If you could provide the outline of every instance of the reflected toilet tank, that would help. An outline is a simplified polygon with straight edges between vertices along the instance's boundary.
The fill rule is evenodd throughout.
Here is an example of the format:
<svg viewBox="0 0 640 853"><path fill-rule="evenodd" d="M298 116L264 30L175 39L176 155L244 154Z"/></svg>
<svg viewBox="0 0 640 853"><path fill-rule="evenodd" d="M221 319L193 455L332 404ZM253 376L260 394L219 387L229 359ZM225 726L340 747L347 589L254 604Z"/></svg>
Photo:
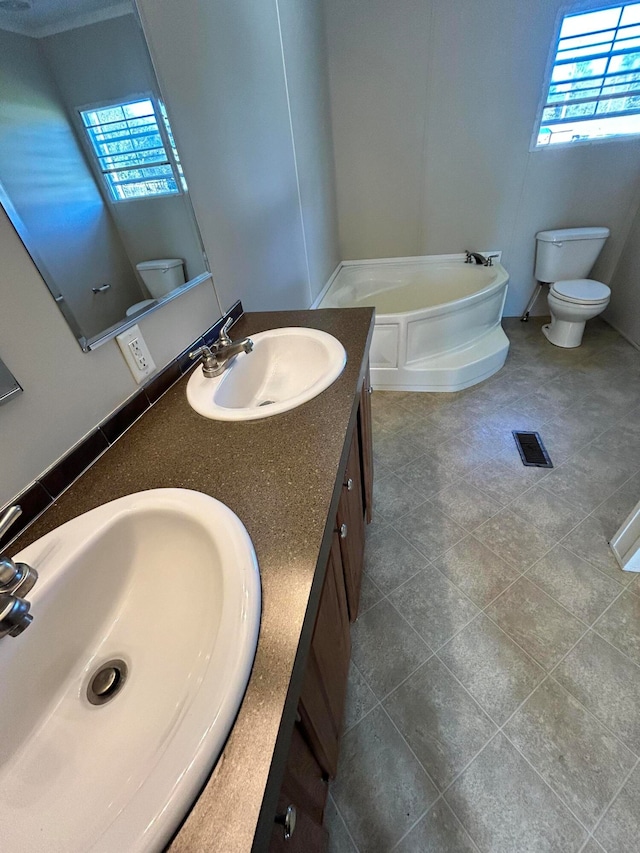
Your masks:
<svg viewBox="0 0 640 853"><path fill-rule="evenodd" d="M136 268L151 296L156 299L160 299L175 289L185 284L184 265L182 259L160 259L147 261L136 264Z"/></svg>

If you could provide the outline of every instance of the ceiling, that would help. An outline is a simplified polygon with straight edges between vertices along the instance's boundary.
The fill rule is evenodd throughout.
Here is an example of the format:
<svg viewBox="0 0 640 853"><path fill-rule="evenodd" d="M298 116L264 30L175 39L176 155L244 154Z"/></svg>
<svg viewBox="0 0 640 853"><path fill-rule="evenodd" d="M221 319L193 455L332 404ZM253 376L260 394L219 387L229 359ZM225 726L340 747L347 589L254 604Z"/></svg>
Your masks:
<svg viewBox="0 0 640 853"><path fill-rule="evenodd" d="M35 37L40 37L126 14L133 10L133 0L28 0L30 8L25 10L13 11L1 8L0 0L0 28Z"/></svg>

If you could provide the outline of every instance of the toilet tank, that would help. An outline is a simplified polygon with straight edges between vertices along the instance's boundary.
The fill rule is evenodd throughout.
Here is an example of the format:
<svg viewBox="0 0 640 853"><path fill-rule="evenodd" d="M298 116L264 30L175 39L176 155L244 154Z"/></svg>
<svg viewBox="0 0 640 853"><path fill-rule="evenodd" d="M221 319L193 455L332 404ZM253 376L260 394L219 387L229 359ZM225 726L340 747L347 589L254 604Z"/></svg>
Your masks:
<svg viewBox="0 0 640 853"><path fill-rule="evenodd" d="M542 231L536 234L536 251L535 278L542 282L550 282L586 278L594 264L610 232L607 227L588 227L584 228L561 229Z"/></svg>
<svg viewBox="0 0 640 853"><path fill-rule="evenodd" d="M154 299L158 299L185 284L184 266L182 259L160 259L142 262L135 265L150 294Z"/></svg>

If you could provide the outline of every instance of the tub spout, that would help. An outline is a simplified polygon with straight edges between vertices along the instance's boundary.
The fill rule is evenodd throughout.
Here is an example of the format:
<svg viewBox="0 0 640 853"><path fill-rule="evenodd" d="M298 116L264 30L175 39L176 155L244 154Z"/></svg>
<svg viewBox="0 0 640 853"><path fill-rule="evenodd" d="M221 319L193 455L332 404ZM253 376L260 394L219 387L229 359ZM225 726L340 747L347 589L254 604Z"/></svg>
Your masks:
<svg viewBox="0 0 640 853"><path fill-rule="evenodd" d="M465 263L469 264L474 263L485 266L493 266L492 256L486 257L479 253L475 252L471 252L467 250L466 253Z"/></svg>

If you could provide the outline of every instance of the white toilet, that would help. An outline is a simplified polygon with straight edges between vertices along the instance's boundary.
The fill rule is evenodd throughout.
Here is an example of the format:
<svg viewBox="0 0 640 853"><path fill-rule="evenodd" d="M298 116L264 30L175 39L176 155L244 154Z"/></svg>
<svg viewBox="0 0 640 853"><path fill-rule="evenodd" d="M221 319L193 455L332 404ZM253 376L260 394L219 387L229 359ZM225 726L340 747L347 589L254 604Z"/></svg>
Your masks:
<svg viewBox="0 0 640 853"><path fill-rule="evenodd" d="M151 305L175 289L185 284L184 266L182 259L160 259L142 262L135 265L152 298L138 302L127 309L126 315L130 316Z"/></svg>
<svg viewBox="0 0 640 853"><path fill-rule="evenodd" d="M558 347L571 348L580 346L586 322L604 311L610 300L610 288L603 283L586 278L594 264L610 232L605 226L541 231L536 236L537 244L536 253L535 276L538 281L550 284L548 302L551 315L551 323L543 326L543 332L550 342Z"/></svg>

